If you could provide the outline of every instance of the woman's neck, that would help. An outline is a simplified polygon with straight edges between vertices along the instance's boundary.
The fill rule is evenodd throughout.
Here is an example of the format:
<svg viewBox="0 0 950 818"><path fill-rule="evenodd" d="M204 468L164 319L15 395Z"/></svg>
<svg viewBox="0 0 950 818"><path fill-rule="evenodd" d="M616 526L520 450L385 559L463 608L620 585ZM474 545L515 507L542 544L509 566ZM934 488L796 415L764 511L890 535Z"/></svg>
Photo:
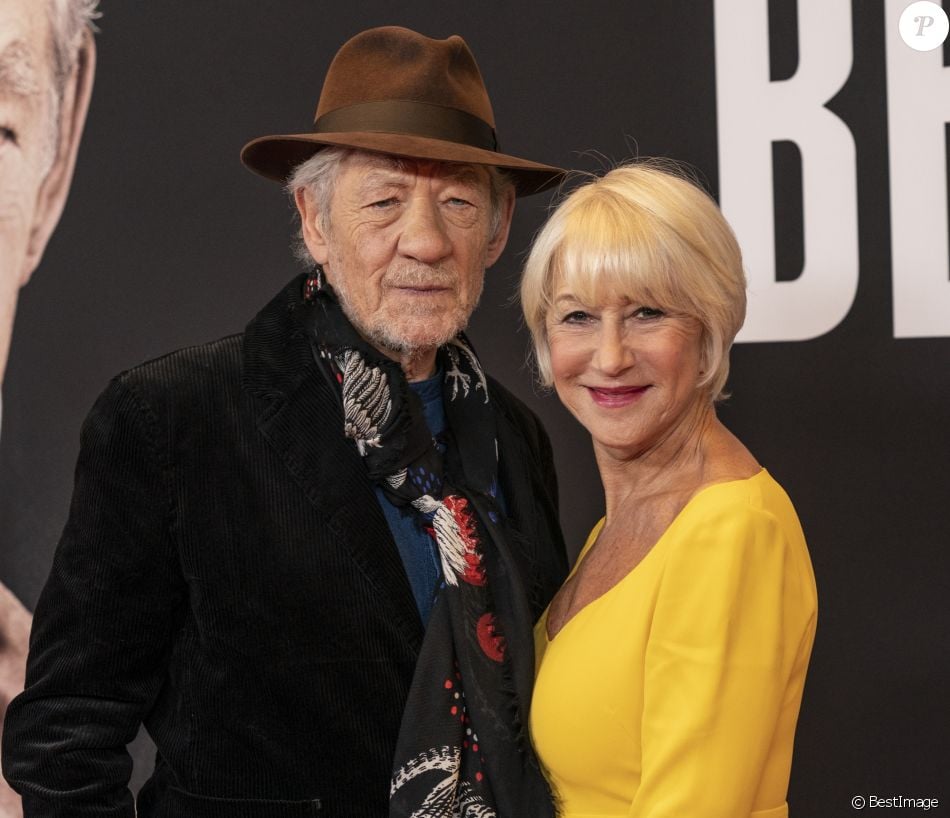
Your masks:
<svg viewBox="0 0 950 818"><path fill-rule="evenodd" d="M595 446L595 452L605 492L607 524L615 517L631 513L640 514L652 507L659 514L662 507L675 514L699 489L712 483L748 478L760 471L762 467L744 445L719 421L712 406L708 406L707 410L697 415L679 435L635 456L624 458Z"/></svg>
<svg viewBox="0 0 950 818"><path fill-rule="evenodd" d="M706 481L709 468L709 456L722 433L729 434L719 422L711 405L704 405L686 417L668 435L645 450L632 453L612 451L595 445L595 453L605 493L607 521L621 509L641 506L644 502L683 495L689 496Z"/></svg>

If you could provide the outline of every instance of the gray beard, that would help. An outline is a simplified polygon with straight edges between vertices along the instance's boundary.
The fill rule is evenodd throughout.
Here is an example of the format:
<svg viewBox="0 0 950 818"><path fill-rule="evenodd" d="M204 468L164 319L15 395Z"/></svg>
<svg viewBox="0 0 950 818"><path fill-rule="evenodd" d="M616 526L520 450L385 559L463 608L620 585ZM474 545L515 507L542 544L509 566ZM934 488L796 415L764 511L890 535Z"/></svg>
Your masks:
<svg viewBox="0 0 950 818"><path fill-rule="evenodd" d="M363 338L379 349L399 355L410 355L442 346L458 335L468 325L468 321L481 296L482 288L478 291L472 309L466 313L463 309L458 309L456 318L447 329L442 332L424 336L421 340L410 341L405 337L394 334L391 327L384 324L379 326L368 325L362 322L351 307L347 286L341 281L333 285L342 309L347 318ZM422 274L410 272L401 273L398 277L401 284L418 283L432 280L432 270L427 270ZM420 311L418 321L423 324L430 316L429 312Z"/></svg>

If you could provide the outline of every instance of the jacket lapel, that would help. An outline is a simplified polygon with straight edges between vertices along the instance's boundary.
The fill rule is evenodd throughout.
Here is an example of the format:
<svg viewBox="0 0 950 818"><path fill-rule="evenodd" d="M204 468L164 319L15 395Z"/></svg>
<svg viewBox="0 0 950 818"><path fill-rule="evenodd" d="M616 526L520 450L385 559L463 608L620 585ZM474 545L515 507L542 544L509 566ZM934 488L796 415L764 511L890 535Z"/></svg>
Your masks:
<svg viewBox="0 0 950 818"><path fill-rule="evenodd" d="M341 539L365 579L374 587L381 604L399 622L413 650L418 650L423 634L421 622L399 552L355 446L343 436L343 417L338 395L315 362L303 322L308 305L301 298L304 275L295 279L249 324L245 334L244 389L263 399L257 421L259 430L284 463L312 505L317 508L331 530Z"/></svg>

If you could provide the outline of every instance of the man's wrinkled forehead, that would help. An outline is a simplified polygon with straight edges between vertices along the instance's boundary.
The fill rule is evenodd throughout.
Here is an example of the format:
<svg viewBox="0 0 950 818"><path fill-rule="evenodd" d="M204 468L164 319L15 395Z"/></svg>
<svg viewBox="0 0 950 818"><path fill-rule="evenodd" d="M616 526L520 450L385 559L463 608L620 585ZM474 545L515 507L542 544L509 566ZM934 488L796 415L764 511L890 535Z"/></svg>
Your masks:
<svg viewBox="0 0 950 818"><path fill-rule="evenodd" d="M0 94L6 97L34 98L40 95L48 88L52 71L52 58L49 7L49 0L1 0L0 5Z"/></svg>
<svg viewBox="0 0 950 818"><path fill-rule="evenodd" d="M434 160L408 158L385 154L356 151L347 158L347 164L358 168L364 173L366 182L382 180L403 175L422 173L473 186L489 185L489 175L486 167L471 164L442 162Z"/></svg>
<svg viewBox="0 0 950 818"><path fill-rule="evenodd" d="M18 39L4 45L0 51L0 94L28 98L33 98L41 94L40 68L38 64L35 49L22 39Z"/></svg>

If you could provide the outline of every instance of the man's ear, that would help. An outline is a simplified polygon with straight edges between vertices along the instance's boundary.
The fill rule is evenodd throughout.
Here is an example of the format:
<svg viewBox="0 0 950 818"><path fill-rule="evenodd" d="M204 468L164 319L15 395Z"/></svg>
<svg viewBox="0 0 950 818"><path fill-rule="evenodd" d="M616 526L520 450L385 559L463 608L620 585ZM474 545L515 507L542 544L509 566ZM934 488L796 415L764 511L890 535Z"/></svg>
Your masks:
<svg viewBox="0 0 950 818"><path fill-rule="evenodd" d="M501 210L501 219L494 235L489 242L486 260L486 269L496 262L505 248L508 239L515 203L515 191L513 186L509 186L502 195Z"/></svg>
<svg viewBox="0 0 950 818"><path fill-rule="evenodd" d="M40 261L48 241L60 218L68 195L93 86L96 59L95 44L92 32L87 28L83 33L75 65L64 88L59 120L59 136L54 160L38 192L24 266L21 272L20 285L25 285Z"/></svg>
<svg viewBox="0 0 950 818"><path fill-rule="evenodd" d="M295 201L301 220L303 240L315 262L321 265L327 265L329 255L327 237L321 225L321 215L311 194L302 189L296 189L294 196Z"/></svg>

